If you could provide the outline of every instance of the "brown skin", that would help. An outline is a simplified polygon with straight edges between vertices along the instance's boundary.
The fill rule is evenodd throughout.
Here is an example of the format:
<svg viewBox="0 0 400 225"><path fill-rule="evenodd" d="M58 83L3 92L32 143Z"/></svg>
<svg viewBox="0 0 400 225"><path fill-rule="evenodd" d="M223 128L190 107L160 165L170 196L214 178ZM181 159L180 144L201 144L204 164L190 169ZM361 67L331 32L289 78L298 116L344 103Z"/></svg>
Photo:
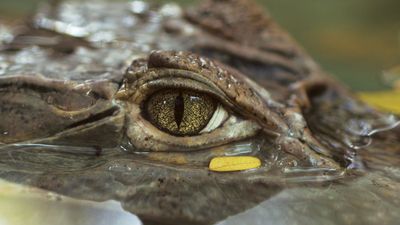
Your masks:
<svg viewBox="0 0 400 225"><path fill-rule="evenodd" d="M286 188L311 185L317 187L333 184L331 180L352 178L363 173L357 165L363 164L364 168L398 164L399 147L399 129L372 136L374 142L360 153L351 144L361 145L371 137L349 131L347 126L351 122L380 127L387 125L388 115L375 111L356 100L347 90L327 76L307 54L253 2L244 0L216 1L209 0L179 16L165 19L153 36L167 36L148 45L152 46L169 40L172 44L160 50L151 52L132 47L133 61L122 60L107 66L103 60L115 52L123 52L124 47L116 47L110 43L104 47L83 38L68 43L69 51L58 47L59 43L43 46L45 60L55 71L34 67L31 75L10 71L4 76L0 76L0 127L1 159L0 176L5 179L39 187L74 197L99 201L113 199L121 201L126 209L138 215L147 223L184 224L210 224L254 206ZM151 94L163 89L181 89L192 89L212 95L236 120L223 124L213 131L192 136L175 136L161 130L147 119L142 107ZM208 163L212 158L232 153L235 146L241 143L256 145L240 155L250 155L260 158L264 164L261 168L243 172L217 173L208 171ZM43 39L41 30L71 39L77 38L48 27L38 29L20 34L2 53L9 63L17 65L17 54L30 46L42 43L22 42L20 38L32 33ZM285 171L308 168L299 176L311 176L309 183L295 183ZM136 42L117 27L115 41ZM83 48L93 54L90 63L85 62L78 50ZM144 27L148 22L145 13L138 17ZM81 74L74 69L81 67L86 68ZM57 16L50 13L47 17L57 20ZM184 27L192 29L190 33L185 33ZM23 68L32 69L24 63ZM322 176L324 182L317 182ZM143 32L139 26L137 33Z"/></svg>

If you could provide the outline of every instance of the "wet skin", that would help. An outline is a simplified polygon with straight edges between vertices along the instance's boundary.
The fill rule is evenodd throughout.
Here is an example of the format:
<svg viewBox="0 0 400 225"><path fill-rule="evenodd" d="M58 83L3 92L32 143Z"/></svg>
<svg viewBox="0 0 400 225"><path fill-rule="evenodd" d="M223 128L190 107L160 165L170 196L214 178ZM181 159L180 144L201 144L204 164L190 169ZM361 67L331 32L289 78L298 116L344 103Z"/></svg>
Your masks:
<svg viewBox="0 0 400 225"><path fill-rule="evenodd" d="M333 184L352 182L372 170L386 173L385 169L400 165L399 154L400 134L396 117L376 111L360 102L344 87L330 77L268 16L253 1L207 1L194 8L183 11L175 5L128 8L126 3L97 3L56 5L44 10L35 17L34 25L16 33L13 39L2 45L1 57L4 67L0 76L0 177L11 181L36 186L74 197L99 201L113 199L121 201L125 209L136 214L147 223L181 224L211 224L252 207L286 189L312 186L320 189ZM220 173L210 171L208 165L211 159L228 155L254 156L262 160L262 167L248 171ZM179 106L177 98L190 95L209 100L210 110L223 109L226 115L205 132L199 132L207 126L193 113L185 114L185 110L194 110L187 105ZM148 107L158 93L173 96L171 106L161 106L172 114L160 112L159 106ZM83 24L75 24L75 30L64 25L76 23L74 13L82 16ZM392 180L389 185L400 187L398 180ZM189 127L178 131L186 119Z"/></svg>

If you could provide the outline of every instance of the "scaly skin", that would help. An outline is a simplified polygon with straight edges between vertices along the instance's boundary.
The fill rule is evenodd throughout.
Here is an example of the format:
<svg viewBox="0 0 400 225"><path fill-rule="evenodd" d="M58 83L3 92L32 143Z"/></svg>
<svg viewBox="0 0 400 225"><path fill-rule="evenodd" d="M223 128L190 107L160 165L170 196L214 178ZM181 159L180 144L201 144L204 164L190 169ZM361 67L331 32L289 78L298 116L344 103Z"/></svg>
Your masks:
<svg viewBox="0 0 400 225"><path fill-rule="evenodd" d="M70 196L98 201L113 199L120 200L125 209L138 215L145 223L164 224L211 224L255 206L277 194L304 189L306 193L320 193L327 186L343 194L338 197L338 206L350 196L345 195L359 190L357 185L372 177L383 187L378 193L388 197L400 186L398 180L399 150L400 134L395 117L376 111L358 101L348 90L328 76L281 28L252 1L238 0L208 0L196 8L182 11L174 5L169 14L157 7L130 10L126 3L89 3L54 6L36 17L32 26L15 35L13 41L2 45L1 59L5 67L0 77L0 177L16 182L35 186ZM232 119L212 131L192 136L177 137L160 130L147 120L142 107L151 94L159 89L190 89L208 93L229 112ZM208 164L212 158L226 155L250 155L261 159L262 167L249 171L224 173L210 172ZM322 207L314 213L309 212L309 218L321 219L325 212L334 210L324 203L328 200L320 199ZM362 196L366 203L352 213L360 218L372 207L368 197ZM390 225L398 216L387 213L385 223ZM399 197L392 197L390 204L399 206ZM345 218L340 224L355 224ZM80 16L81 24L76 24L76 15ZM289 208L288 215L298 215ZM73 25L76 29L68 29L68 24ZM373 220L359 220L364 224ZM343 184L349 184L349 189L343 188Z"/></svg>

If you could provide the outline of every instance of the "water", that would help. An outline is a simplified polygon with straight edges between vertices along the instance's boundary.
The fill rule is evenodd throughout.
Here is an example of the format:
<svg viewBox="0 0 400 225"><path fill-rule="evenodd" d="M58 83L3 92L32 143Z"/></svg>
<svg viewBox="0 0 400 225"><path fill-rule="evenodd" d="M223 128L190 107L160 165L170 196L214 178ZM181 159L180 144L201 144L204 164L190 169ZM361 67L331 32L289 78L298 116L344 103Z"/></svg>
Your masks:
<svg viewBox="0 0 400 225"><path fill-rule="evenodd" d="M145 149L137 149L132 141L120 140L129 124L124 123L126 104L116 99L108 101L121 82L123 72L132 60L144 56L152 49L182 49L191 42L186 40L198 31L187 23L179 22L184 39L161 32L161 22L180 14L180 8L173 4L164 5L157 11L150 11L145 2L135 0L131 5L139 5L132 10L129 4L111 8L101 4L65 4L61 14L62 21L48 20L45 13L37 16L37 25L76 37L87 38L96 50L87 46L81 46L61 60L50 55L44 48L27 47L13 55L1 56L0 75L9 76L20 74L37 78L63 78L63 81L49 84L31 78L30 82L42 84L41 89L70 87L74 90L55 99L46 97L43 106L56 105L52 110L57 112L66 108L61 104L54 103L66 96L71 99L82 97L78 104L68 105L75 109L66 117L54 119L52 123L33 133L30 140L14 140L18 133L11 131L31 124L21 121L0 131L0 137L3 142L0 146L0 177L6 181L40 188L58 193L36 195L36 189L24 189L24 193L10 194L9 189L19 189L13 186L0 195L0 207L15 203L17 213L27 211L26 221L39 224L63 222L70 223L97 224L107 217L115 224L122 223L135 218L121 209L139 214L146 222L156 220L184 223L191 220L207 224L397 224L400 216L397 209L400 205L399 134L399 119L395 116L373 111L334 88L328 87L328 92L310 94L310 110L303 112L285 112L285 119L292 122L287 133L266 132L238 141L195 151L151 152ZM223 156L239 156L244 155L258 157L262 162L262 168L236 173L213 173L208 170L208 162L213 158ZM108 113L103 121L107 126L94 136L84 132L94 121L88 120L88 127L80 127L80 116L101 114L103 109ZM287 105L272 100L273 93L265 90L257 92L271 108L283 110ZM33 91L23 96L20 110L37 105L33 100L38 94ZM57 45L57 39L28 38L20 41L42 45ZM0 218L0 224L19 224L18 217L6 211ZM72 126L80 135L74 139L78 146L71 146L63 140ZM8 43L11 34L7 28L0 30L0 40ZM229 90L234 90L238 80L233 75L225 87ZM59 217L43 217L43 207ZM303 134L310 129L317 141ZM252 88L259 89L259 83L247 82ZM148 16L148 23L139 22L142 16ZM206 59L200 59L201 67L208 66ZM25 115L34 115L35 110L25 110ZM83 106L89 109L86 114L79 111ZM243 117L229 122L234 123L243 121ZM278 144L275 135L283 136ZM96 86L98 80L108 84ZM225 80L222 71L218 80ZM0 183L4 187L10 184ZM116 116L114 120L106 119ZM110 199L118 201L109 203Z"/></svg>
<svg viewBox="0 0 400 225"><path fill-rule="evenodd" d="M255 224L253 225L270 224L286 225L293 224L308 224L312 225L325 224L331 225L338 224L397 224L400 217L397 209L400 202L400 197L396 193L400 188L398 181L400 173L398 169L389 174L375 173L371 173L348 184L338 184L332 183L320 188L292 188L281 192L251 209L222 221L217 225ZM397 177L395 184L387 175Z"/></svg>
<svg viewBox="0 0 400 225"><path fill-rule="evenodd" d="M101 203L74 199L41 190L4 182L0 179L0 224L5 225L23 224L32 225L41 225L45 220L47 224L71 225L75 224L90 225L105 225L109 224L124 225L140 225L141 223L137 217L123 210L118 202L114 201L107 201Z"/></svg>

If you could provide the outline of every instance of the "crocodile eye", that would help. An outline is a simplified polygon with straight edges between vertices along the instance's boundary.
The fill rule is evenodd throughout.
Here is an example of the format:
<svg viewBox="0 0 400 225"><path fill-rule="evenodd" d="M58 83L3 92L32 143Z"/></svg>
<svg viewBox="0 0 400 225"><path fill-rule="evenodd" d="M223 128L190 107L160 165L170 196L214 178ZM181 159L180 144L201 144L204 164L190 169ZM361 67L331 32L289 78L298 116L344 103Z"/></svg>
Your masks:
<svg viewBox="0 0 400 225"><path fill-rule="evenodd" d="M218 127L227 118L228 114L218 102L214 98L207 94L195 91L187 90L174 90L169 89L159 91L151 95L144 103L144 116L154 125L159 129L175 136L191 136L210 131Z"/></svg>

